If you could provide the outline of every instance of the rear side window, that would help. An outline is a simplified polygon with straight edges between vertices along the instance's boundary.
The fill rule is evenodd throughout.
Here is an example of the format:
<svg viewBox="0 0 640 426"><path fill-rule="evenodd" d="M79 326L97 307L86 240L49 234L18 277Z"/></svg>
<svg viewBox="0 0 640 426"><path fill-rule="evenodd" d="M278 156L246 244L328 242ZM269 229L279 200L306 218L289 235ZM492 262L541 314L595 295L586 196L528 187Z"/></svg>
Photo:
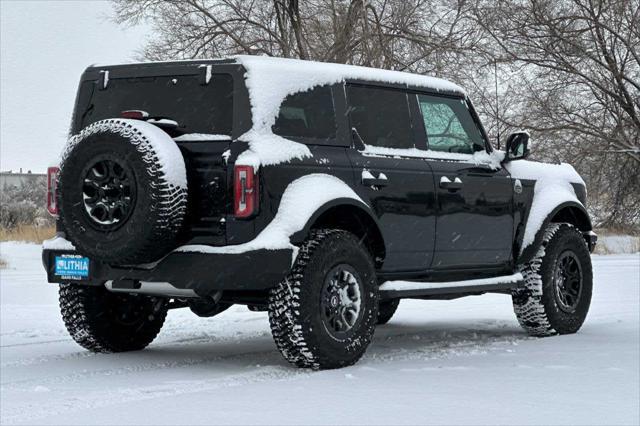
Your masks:
<svg viewBox="0 0 640 426"><path fill-rule="evenodd" d="M462 99L441 98L436 96L418 95L418 99L423 118L430 150L447 152L472 154L474 152L484 150L484 139L469 111L466 102Z"/></svg>
<svg viewBox="0 0 640 426"><path fill-rule="evenodd" d="M94 90L86 109L77 113L83 115L79 118L82 128L101 119L120 117L122 110L142 110L148 112L151 117L163 117L179 122L181 132L231 135L233 118L233 78L227 74L214 74L208 85L200 85L199 76L166 76L110 79L106 90Z"/></svg>
<svg viewBox="0 0 640 426"><path fill-rule="evenodd" d="M356 129L359 135L365 144L379 147L398 148L413 148L414 146L407 96L404 92L398 90L358 86L348 86L347 91L349 120L351 127Z"/></svg>
<svg viewBox="0 0 640 426"><path fill-rule="evenodd" d="M272 127L273 133L297 141L311 143L329 143L336 140L336 128L335 113L332 94L330 86L320 86L308 91L294 94L289 96L282 102L276 122Z"/></svg>

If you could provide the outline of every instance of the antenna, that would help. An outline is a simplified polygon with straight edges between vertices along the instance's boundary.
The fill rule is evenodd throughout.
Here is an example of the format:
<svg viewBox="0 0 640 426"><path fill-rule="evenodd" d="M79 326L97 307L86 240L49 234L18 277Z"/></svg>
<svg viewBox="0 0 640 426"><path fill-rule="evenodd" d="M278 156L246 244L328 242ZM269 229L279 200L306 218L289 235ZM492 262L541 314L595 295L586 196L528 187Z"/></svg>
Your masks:
<svg viewBox="0 0 640 426"><path fill-rule="evenodd" d="M497 59L494 59L494 69L495 89L496 111L496 121L497 143L497 148L500 149L500 125L499 104L498 87L497 64Z"/></svg>

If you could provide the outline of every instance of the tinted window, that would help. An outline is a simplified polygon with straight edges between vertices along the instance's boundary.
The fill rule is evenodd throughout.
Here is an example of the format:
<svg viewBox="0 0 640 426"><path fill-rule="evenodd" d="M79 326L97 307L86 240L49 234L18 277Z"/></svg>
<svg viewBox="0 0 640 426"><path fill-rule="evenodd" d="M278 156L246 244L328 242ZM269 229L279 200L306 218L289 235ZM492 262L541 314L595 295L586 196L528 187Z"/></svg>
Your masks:
<svg viewBox="0 0 640 426"><path fill-rule="evenodd" d="M466 102L461 99L442 98L434 96L418 95L418 99L423 117L430 150L460 153L471 153L484 149L484 140L468 109Z"/></svg>
<svg viewBox="0 0 640 426"><path fill-rule="evenodd" d="M231 135L233 116L233 78L227 74L215 74L208 85L201 85L198 76L170 76L110 79L106 90L94 90L86 110L78 112L82 127L102 119L120 117L122 110L142 110L148 112L151 117L165 117L176 121L181 125L180 130L186 133L206 133Z"/></svg>
<svg viewBox="0 0 640 426"><path fill-rule="evenodd" d="M357 86L348 86L347 90L349 118L351 126L356 129L365 144L382 147L399 148L410 148L414 146L409 112L407 98L405 93L397 90Z"/></svg>
<svg viewBox="0 0 640 426"><path fill-rule="evenodd" d="M335 115L332 95L330 86L321 86L308 91L294 94L287 97L280 106L279 114L272 129L275 134L295 140L320 143L333 141L336 137L336 130Z"/></svg>

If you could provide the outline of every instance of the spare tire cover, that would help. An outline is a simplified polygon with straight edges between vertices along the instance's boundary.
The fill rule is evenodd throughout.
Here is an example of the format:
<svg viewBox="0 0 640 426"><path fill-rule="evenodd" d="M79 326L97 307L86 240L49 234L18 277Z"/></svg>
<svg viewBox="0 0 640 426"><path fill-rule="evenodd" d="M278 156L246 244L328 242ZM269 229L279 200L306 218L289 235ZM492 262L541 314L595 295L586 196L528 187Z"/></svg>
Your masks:
<svg viewBox="0 0 640 426"><path fill-rule="evenodd" d="M58 180L57 198L61 219L67 237L82 254L112 264L135 264L155 261L175 247L184 222L187 206L187 183L184 159L174 140L158 127L143 121L123 119L108 119L93 123L71 138L62 155Z"/></svg>

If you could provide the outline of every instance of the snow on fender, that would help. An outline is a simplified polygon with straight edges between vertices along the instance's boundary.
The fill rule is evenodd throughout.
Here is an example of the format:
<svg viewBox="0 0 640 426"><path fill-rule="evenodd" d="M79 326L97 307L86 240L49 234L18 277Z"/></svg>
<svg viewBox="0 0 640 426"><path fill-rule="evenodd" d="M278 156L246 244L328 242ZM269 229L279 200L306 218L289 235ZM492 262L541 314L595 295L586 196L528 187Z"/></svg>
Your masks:
<svg viewBox="0 0 640 426"><path fill-rule="evenodd" d="M507 163L506 168L513 178L529 180L535 180L534 193L520 251L520 255L535 242L537 235L542 231L542 227L550 214L560 205L564 203L572 203L584 207L577 197L571 183L585 185L583 180L571 165L565 163L559 164L549 164L523 160L518 160Z"/></svg>
<svg viewBox="0 0 640 426"><path fill-rule="evenodd" d="M61 158L58 187L58 204L67 239L82 253L114 264L132 264L152 262L169 253L177 244L178 234L183 226L187 205L187 183L185 163L180 150L170 136L159 128L145 121L122 119L107 119L93 123L71 138L64 150Z"/></svg>
<svg viewBox="0 0 640 426"><path fill-rule="evenodd" d="M292 249L294 262L297 255L297 247L290 242L290 237L297 232L302 230L317 210L330 201L341 198L349 198L359 202L368 209L367 205L345 182L334 176L326 174L311 174L299 178L288 185L283 194L276 216L255 239L242 244L219 247L200 245L188 245L180 247L175 251L186 252L217 253L235 254L262 249L274 250L283 249Z"/></svg>

